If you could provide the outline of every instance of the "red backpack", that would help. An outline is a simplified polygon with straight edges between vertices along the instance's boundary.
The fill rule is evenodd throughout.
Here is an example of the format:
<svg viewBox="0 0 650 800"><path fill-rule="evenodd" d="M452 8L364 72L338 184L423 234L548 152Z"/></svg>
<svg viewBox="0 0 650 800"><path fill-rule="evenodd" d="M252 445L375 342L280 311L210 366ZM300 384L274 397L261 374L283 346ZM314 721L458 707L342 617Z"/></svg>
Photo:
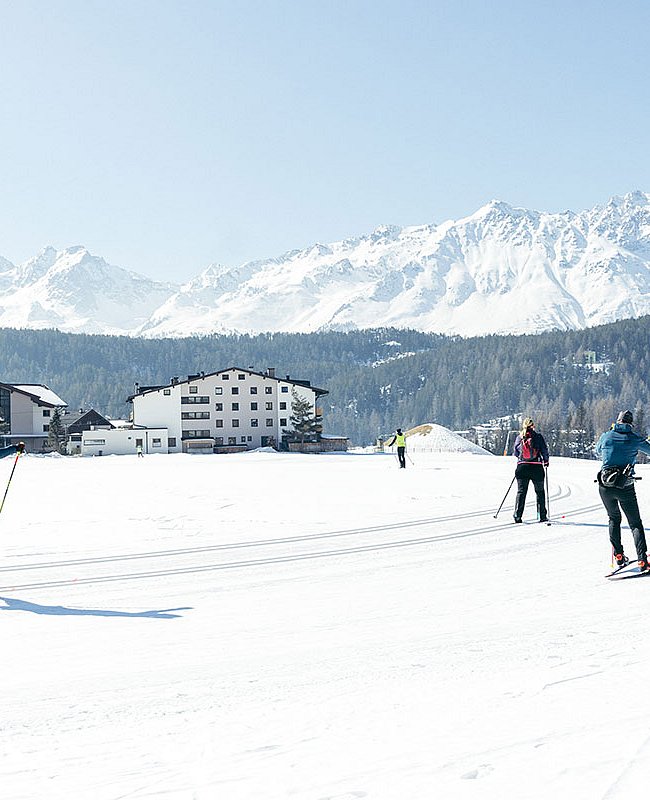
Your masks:
<svg viewBox="0 0 650 800"><path fill-rule="evenodd" d="M540 450L533 445L533 433L528 433L522 438L521 445L521 461L528 462L540 462Z"/></svg>

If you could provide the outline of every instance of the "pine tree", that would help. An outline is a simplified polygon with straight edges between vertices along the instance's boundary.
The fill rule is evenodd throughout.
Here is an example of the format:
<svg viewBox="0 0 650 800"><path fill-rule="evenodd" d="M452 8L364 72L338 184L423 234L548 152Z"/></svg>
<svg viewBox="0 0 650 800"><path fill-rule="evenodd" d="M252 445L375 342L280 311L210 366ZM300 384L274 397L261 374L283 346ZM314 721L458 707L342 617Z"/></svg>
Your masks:
<svg viewBox="0 0 650 800"><path fill-rule="evenodd" d="M55 408L50 419L48 438L48 446L52 451L60 452L64 441L65 431L61 419L61 411L59 408Z"/></svg>
<svg viewBox="0 0 650 800"><path fill-rule="evenodd" d="M303 444L307 438L311 441L317 441L322 429L322 417L318 414L312 413L312 406L310 402L299 395L294 388L292 391L292 413L290 419L293 429L290 434L300 439Z"/></svg>

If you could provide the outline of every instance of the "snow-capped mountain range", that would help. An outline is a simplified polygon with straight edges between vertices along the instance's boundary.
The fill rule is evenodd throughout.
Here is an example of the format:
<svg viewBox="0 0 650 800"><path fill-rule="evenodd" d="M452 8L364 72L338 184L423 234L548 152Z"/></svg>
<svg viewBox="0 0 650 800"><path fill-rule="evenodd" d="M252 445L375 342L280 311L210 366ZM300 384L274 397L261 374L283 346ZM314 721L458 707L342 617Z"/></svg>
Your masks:
<svg viewBox="0 0 650 800"><path fill-rule="evenodd" d="M574 329L650 314L650 194L633 192L586 211L555 214L527 210L494 200L463 220L401 228L384 226L366 235L286 253L282 256L231 267L213 265L183 286L157 282L111 265L79 246L60 251L49 248L19 267L0 257L0 327L57 328L63 331L120 334L151 337L186 336L216 332L313 331L391 326L470 336L494 333L536 333L553 329Z"/></svg>

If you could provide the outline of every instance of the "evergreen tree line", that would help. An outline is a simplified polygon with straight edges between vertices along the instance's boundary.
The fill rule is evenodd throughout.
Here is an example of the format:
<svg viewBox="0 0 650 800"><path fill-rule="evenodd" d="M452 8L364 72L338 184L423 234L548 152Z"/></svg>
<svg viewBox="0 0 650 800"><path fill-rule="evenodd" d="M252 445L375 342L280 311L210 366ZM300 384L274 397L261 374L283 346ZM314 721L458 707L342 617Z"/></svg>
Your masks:
<svg viewBox="0 0 650 800"><path fill-rule="evenodd" d="M291 334L233 335L154 340L41 331L0 329L0 381L12 383L45 383L63 397L72 409L93 407L111 417L126 417L131 409L126 400L135 386L168 384L171 377L235 366L260 370L275 366L277 376L308 380L330 393L321 399L324 432L348 436L353 444L368 444L394 430L432 421L457 430L505 417L489 446L496 452L503 452L508 428L516 428L516 415L531 415L546 438L553 454L589 457L595 438L607 429L621 407L635 411L637 430L644 433L650 359L649 316L578 331L521 336L490 336L467 339L397 329Z"/></svg>

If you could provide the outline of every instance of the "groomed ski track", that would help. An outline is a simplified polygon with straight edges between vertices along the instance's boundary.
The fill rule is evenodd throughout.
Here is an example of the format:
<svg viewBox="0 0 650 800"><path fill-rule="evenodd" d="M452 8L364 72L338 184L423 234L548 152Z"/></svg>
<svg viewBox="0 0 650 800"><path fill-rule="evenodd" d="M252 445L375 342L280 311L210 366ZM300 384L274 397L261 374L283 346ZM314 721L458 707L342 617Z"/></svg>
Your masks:
<svg viewBox="0 0 650 800"><path fill-rule="evenodd" d="M268 565L337 557L434 544L450 540L489 535L507 531L516 535L522 528L514 525L507 511L502 522L423 536L375 541L376 537L407 529L420 528L437 528L465 520L485 518L487 522L494 518L492 508L475 511L387 524L315 533L302 536L273 538L242 542L119 554L76 559L42 561L30 564L13 564L0 567L3 583L0 587L0 592L159 578L186 574L250 568ZM163 569L88 575L80 571L89 567L138 561L154 561L163 558L172 558L191 562ZM278 548L282 552L272 555L212 563L196 563L197 557L216 552L233 553L258 548ZM19 582L19 573L71 568L70 577ZM316 550L304 549L323 540L334 540L348 538L356 542L353 546ZM580 507L563 509L559 516L563 519L583 515L600 508L600 503ZM560 486L550 493L550 507L555 508L557 503L571 497L571 489L567 486ZM533 500L526 505L529 509L535 505ZM372 541L362 542L372 536ZM558 518L555 524L563 524ZM18 579L10 581L14 574Z"/></svg>

